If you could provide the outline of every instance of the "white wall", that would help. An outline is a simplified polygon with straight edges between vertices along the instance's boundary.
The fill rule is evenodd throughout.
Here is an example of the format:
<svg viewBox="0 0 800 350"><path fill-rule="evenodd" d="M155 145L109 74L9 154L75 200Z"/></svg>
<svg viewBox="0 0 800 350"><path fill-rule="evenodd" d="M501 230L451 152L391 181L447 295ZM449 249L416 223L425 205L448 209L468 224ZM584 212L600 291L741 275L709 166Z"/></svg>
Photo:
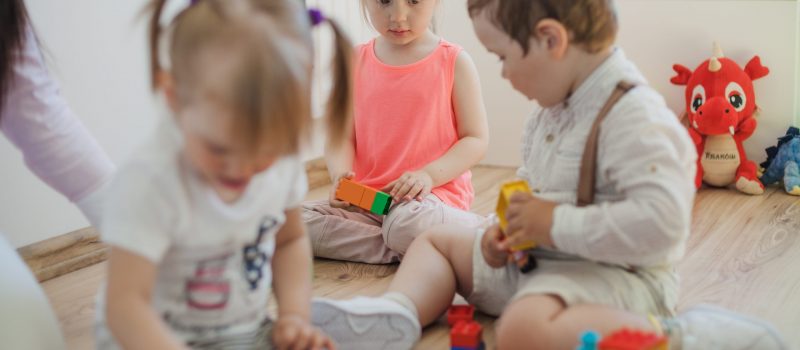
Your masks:
<svg viewBox="0 0 800 350"><path fill-rule="evenodd" d="M777 137L784 135L787 128L800 120L800 113L796 106L799 91L796 79L799 59L797 48L800 37L798 30L798 1L738 1L665 1L622 0L619 7L622 28L618 42L625 50L629 58L636 62L652 85L665 96L669 105L676 113L684 110L684 87L672 85L668 79L675 75L671 67L676 62L693 69L701 62L710 57L712 41L719 42L726 56L734 60L742 67L755 55L759 55L764 65L770 68L770 74L754 82L757 101L763 112L758 117L759 126L755 133L745 144L748 156L758 163L766 158L764 148L775 145ZM663 24L656 27L653 23Z"/></svg>
<svg viewBox="0 0 800 350"><path fill-rule="evenodd" d="M630 58L637 62L653 85L665 95L674 111L683 110L681 88L668 84L673 62L693 67L709 55L711 40L719 40L728 56L743 64L756 52L772 70L772 74L755 84L763 111L758 132L747 145L749 154L757 160L763 159L763 149L793 121L800 125L800 50L799 45L800 9L797 1L737 0L618 0L622 26L619 42ZM148 91L146 41L143 21L135 18L147 0L122 1L84 0L80 1L26 0L41 40L47 49L53 73L62 83L62 91L76 112L116 163L124 160L157 120L154 104ZM25 168L18 151L0 137L0 231L5 233L13 245L21 246L86 226L86 221L67 201L41 183ZM480 71L485 101L489 112L492 142L485 164L515 165L519 163L518 141L524 117L532 105L500 78L497 59L485 52L474 36L466 11L465 0L441 0L442 7L438 14L439 32L449 40L463 45L472 56ZM309 4L321 6L331 16L341 20L356 42L362 42L374 35L362 20L357 0L308 0ZM317 144L305 157L317 156L321 152ZM328 64L326 57L317 62L322 68ZM317 37L323 41L330 37L321 32Z"/></svg>
<svg viewBox="0 0 800 350"><path fill-rule="evenodd" d="M636 63L653 86L664 95L671 109L678 113L684 109L683 87L670 85L669 80L673 75L672 64L680 63L693 68L710 56L712 41L719 41L727 56L743 65L755 54L760 55L763 63L771 69L771 74L755 83L758 102L763 111L759 119L760 125L754 136L746 144L748 155L760 162L764 157L764 148L775 143L775 138L783 134L792 123L800 124L800 82L800 62L799 36L800 9L797 1L736 0L617 0L621 24L618 42L628 57ZM503 165L518 165L520 160L518 149L522 123L532 105L500 78L500 65L496 58L486 52L476 39L469 23L464 0L445 0L440 35L465 47L475 61L480 72L484 96L490 120L491 137L490 148L484 163Z"/></svg>
<svg viewBox="0 0 800 350"><path fill-rule="evenodd" d="M143 21L135 21L136 15L147 1L114 1L92 0L75 1L29 0L27 6L51 67L51 73L61 82L62 92L76 113L116 163L125 158L156 121L153 104L148 91L147 64L147 51ZM20 153L0 136L0 162L3 167L0 184L0 229L14 246L21 246L89 225L77 209L61 196L42 183L25 167Z"/></svg>

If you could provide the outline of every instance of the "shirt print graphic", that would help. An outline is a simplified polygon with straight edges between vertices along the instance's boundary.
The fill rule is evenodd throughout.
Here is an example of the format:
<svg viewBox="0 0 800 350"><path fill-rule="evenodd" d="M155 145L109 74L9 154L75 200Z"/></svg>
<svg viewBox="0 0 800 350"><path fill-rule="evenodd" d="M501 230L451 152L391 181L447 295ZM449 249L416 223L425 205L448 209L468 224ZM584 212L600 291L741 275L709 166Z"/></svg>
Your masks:
<svg viewBox="0 0 800 350"><path fill-rule="evenodd" d="M263 278L264 266L271 263L271 255L267 254L260 246L260 244L266 234L277 226L277 219L268 216L263 219L260 225L257 237L254 243L246 245L243 249L243 261L245 278L249 284L251 290L257 289L259 283Z"/></svg>
<svg viewBox="0 0 800 350"><path fill-rule="evenodd" d="M226 255L221 257L202 260L197 263L193 277L186 282L186 302L191 309L204 310L204 311L219 310L225 308L229 299L231 291L231 285L229 280L225 276L226 264L231 255Z"/></svg>
<svg viewBox="0 0 800 350"><path fill-rule="evenodd" d="M236 285L226 274L229 263L235 261L233 252L226 254L204 259L195 263L194 274L185 282L185 299L189 310L210 311L219 311L226 308ZM264 277L264 267L271 263L271 256L261 246L264 237L278 225L277 219L268 216L263 218L257 231L255 240L242 248L242 262L240 267L232 267L241 271L246 287L250 291L255 291Z"/></svg>

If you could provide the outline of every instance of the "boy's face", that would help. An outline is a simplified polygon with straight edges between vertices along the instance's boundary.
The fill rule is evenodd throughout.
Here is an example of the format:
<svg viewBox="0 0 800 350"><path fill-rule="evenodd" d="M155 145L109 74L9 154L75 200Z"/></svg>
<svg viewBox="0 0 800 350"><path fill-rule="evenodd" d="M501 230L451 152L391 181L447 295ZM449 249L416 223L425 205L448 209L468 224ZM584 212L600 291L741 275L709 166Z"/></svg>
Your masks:
<svg viewBox="0 0 800 350"><path fill-rule="evenodd" d="M565 82L567 78L562 72L563 67L549 51L547 39L537 40L531 36L528 53L524 54L521 46L492 22L488 11L483 11L472 18L473 26L478 38L487 49L499 57L502 62L502 77L510 81L514 89L525 95L528 99L535 100L543 107L551 107L563 101L565 97Z"/></svg>

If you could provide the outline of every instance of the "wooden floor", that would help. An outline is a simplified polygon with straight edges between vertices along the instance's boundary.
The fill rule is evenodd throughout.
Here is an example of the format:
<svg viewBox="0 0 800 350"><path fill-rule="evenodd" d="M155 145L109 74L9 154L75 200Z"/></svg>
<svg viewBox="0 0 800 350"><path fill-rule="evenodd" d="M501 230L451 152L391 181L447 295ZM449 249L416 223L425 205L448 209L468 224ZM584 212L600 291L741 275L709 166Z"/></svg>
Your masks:
<svg viewBox="0 0 800 350"><path fill-rule="evenodd" d="M800 348L800 198L787 195L779 188L771 188L762 196L749 196L726 190L705 189L700 192L695 205L692 234L688 243L686 259L679 265L682 281L679 309L703 302L713 303L761 317L774 323L794 347ZM70 349L93 349L92 323L94 316L94 296L104 277L105 262L44 282L43 285L61 322ZM380 266L319 260L314 263L314 295L335 298L345 298L356 295L380 295L388 285L397 266ZM477 196L472 210L482 214L492 212L501 182L514 178L514 171L507 168L480 167L474 171L473 182ZM448 330L442 319L438 324L426 328L417 349L449 349ZM486 328L484 337L490 349L494 343L493 319L483 316L477 318ZM328 186L310 191L309 199L326 198Z"/></svg>

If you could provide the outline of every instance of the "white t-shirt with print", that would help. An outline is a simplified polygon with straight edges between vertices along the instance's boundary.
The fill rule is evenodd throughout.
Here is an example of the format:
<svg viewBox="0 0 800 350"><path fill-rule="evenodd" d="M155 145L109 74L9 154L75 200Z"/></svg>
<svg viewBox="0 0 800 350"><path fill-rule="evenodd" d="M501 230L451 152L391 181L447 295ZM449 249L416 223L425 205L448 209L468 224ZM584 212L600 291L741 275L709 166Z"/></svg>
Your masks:
<svg viewBox="0 0 800 350"><path fill-rule="evenodd" d="M232 204L226 204L187 165L181 154L182 138L173 120L169 118L159 126L155 135L119 173L110 190L102 228L102 239L109 244L139 255L157 265L157 278L153 292L153 306L165 323L182 339L188 342L253 331L268 320L267 305L271 290L271 261L275 248L275 235L285 221L285 209L299 206L307 191L307 182L304 167L297 157L287 157L279 160L267 170L253 177L242 197ZM99 312L99 329L104 327L103 312ZM99 305L104 311L104 299L101 295ZM98 329L98 334L108 333Z"/></svg>

